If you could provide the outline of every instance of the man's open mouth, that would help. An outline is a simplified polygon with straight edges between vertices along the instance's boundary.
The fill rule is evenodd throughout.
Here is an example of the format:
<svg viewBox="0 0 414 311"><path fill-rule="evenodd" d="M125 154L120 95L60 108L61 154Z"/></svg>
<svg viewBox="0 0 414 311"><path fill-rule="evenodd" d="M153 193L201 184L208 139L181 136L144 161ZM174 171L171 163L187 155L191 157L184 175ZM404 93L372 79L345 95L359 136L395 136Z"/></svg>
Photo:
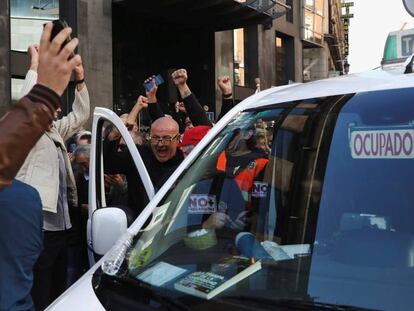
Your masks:
<svg viewBox="0 0 414 311"><path fill-rule="evenodd" d="M156 149L158 155L163 156L165 156L167 153L167 148L164 147L160 147Z"/></svg>

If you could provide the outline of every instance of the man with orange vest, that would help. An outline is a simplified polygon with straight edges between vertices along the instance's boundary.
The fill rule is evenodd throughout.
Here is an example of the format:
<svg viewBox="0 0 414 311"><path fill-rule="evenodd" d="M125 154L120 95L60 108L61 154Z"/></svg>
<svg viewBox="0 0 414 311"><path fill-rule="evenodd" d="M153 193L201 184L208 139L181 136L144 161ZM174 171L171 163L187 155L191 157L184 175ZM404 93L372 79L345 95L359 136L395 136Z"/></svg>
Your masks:
<svg viewBox="0 0 414 311"><path fill-rule="evenodd" d="M255 152L238 157L235 157L231 155L227 155L226 151L223 151L218 158L216 167L218 171L226 172L227 174L231 174L238 185L241 191L247 207L251 207L251 201L252 195L255 196L253 187L256 179L260 179L259 176L264 170L268 162L268 158L264 155L259 154Z"/></svg>

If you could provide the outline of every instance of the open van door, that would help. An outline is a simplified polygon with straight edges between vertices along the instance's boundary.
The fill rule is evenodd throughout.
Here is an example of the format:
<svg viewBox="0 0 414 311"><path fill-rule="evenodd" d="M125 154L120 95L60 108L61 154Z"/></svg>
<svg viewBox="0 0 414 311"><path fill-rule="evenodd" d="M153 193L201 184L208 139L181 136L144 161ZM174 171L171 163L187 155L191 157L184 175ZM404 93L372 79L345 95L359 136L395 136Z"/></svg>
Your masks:
<svg viewBox="0 0 414 311"><path fill-rule="evenodd" d="M126 145L131 155L138 174L141 179L145 189L148 200L151 200L155 193L154 187L143 161L130 134L121 119L112 111L108 109L95 107L92 129L92 135L90 159L89 180L89 188L88 192L89 196L87 228L87 238L89 262L91 266L95 263L97 257L104 255L114 244L120 236L124 233L128 226L127 221L127 216L124 210L115 206L108 206L105 193L104 178L103 143L103 134L105 126L113 126L117 128Z"/></svg>

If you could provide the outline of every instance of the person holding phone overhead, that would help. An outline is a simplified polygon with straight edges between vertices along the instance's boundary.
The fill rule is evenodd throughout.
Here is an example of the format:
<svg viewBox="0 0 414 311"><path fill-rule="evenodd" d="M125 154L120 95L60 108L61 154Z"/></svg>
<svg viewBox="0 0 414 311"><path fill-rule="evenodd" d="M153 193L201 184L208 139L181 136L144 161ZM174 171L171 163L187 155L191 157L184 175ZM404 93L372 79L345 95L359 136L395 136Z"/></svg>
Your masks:
<svg viewBox="0 0 414 311"><path fill-rule="evenodd" d="M0 235L0 310L33 310L33 304L30 294L33 278L32 269L42 248L42 225L41 202L38 192L33 187L13 179L32 147L49 127L52 121L55 110L60 107L60 97L66 88L73 70L77 65L81 64L81 57L76 55L68 61L68 56L73 52L78 43L77 39L71 40L64 49L58 48L71 31L70 27L62 31L50 42L52 23L48 23L45 27L41 37L39 49L37 84L21 99L14 105L10 109L0 121L0 227L2 231Z"/></svg>
<svg viewBox="0 0 414 311"><path fill-rule="evenodd" d="M34 279L32 291L32 296L36 309L43 310L66 289L67 269L67 257L68 239L71 227L72 227L69 210L78 206L76 186L71 165L65 145L66 140L81 129L90 116L90 107L89 96L84 77L84 69L80 61L74 69L76 87L75 92L75 99L70 114L58 120L58 116L55 112L54 121L49 126L48 131L43 135L30 152L15 178L30 185L39 192L42 203L43 217L43 241L44 247L34 267ZM39 61L44 57L43 53L48 53L40 48L38 52L34 46L29 46L29 52L31 59L31 67L27 74L22 91L30 90L40 77L40 70ZM75 39L66 44L57 43L50 35L51 45L55 50L66 51ZM68 26L57 34L55 38L61 36L62 32L69 35L71 31ZM67 59L73 58L72 51L63 57ZM66 24L54 22L54 26L59 28Z"/></svg>
<svg viewBox="0 0 414 311"><path fill-rule="evenodd" d="M151 115L155 115L154 120L150 127L149 145L136 145L150 176L155 188L159 189L165 181L174 171L183 160L183 155L178 146L180 138L179 127L176 121L169 117L165 117L161 109L157 103L156 94L157 86L155 76L148 79L144 82L144 87L149 81L152 85L151 90L146 89L146 97L142 96L139 97L136 104L130 114L131 118L127 118L126 127L132 126L139 111L148 107ZM131 156L127 149L119 150L118 146L121 138L117 129L114 127L104 140L103 149L104 166L106 174L125 174L128 185L128 207L133 213L132 217L137 217L148 202L145 189L140 179Z"/></svg>

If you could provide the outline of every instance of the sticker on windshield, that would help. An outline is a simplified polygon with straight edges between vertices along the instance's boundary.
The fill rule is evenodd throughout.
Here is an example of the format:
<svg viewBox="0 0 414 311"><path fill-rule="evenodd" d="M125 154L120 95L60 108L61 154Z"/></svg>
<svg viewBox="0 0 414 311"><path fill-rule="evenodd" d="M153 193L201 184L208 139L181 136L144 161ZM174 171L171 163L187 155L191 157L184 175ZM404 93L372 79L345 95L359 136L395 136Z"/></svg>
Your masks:
<svg viewBox="0 0 414 311"><path fill-rule="evenodd" d="M363 127L354 128L350 127L350 132L349 134L351 154L353 159L410 159L414 158L414 129L412 126L403 127L371 128L361 128Z"/></svg>
<svg viewBox="0 0 414 311"><path fill-rule="evenodd" d="M252 188L252 197L261 198L266 198L269 188L269 187L268 183L255 181Z"/></svg>
<svg viewBox="0 0 414 311"><path fill-rule="evenodd" d="M211 214L216 212L217 208L216 197L215 195L207 194L192 194L189 199L188 212L190 214Z"/></svg>
<svg viewBox="0 0 414 311"><path fill-rule="evenodd" d="M134 273L140 269L151 257L152 253L152 248L148 247L144 249L137 249L135 248L132 250L128 260L128 268L131 274L136 274Z"/></svg>
<svg viewBox="0 0 414 311"><path fill-rule="evenodd" d="M150 285L159 287L188 271L185 269L163 262L160 262L155 265L137 276L137 280L138 279L150 284Z"/></svg>

